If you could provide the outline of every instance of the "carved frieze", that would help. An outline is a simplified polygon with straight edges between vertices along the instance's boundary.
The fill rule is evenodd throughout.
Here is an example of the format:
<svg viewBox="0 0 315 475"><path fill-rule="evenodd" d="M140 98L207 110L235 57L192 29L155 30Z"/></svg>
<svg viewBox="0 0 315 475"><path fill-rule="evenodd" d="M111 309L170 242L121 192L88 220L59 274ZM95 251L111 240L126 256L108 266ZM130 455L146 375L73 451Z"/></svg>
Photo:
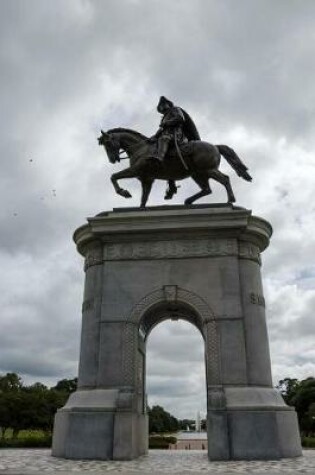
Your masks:
<svg viewBox="0 0 315 475"><path fill-rule="evenodd" d="M103 262L103 251L102 246L100 243L96 242L97 243L91 243L89 247L87 248L85 256L84 271L85 271L90 267L96 265L102 264Z"/></svg>
<svg viewBox="0 0 315 475"><path fill-rule="evenodd" d="M149 259L176 258L193 257L222 256L237 255L237 242L233 239L199 239L197 240L185 240L149 242L117 243L106 244L104 251L104 260L116 260Z"/></svg>
<svg viewBox="0 0 315 475"><path fill-rule="evenodd" d="M261 265L261 261L260 252L258 246L255 245L249 242L241 241L240 240L239 247L239 257L242 259L249 259L254 261Z"/></svg>
<svg viewBox="0 0 315 475"><path fill-rule="evenodd" d="M207 257L238 256L242 259L248 259L253 260L261 264L259 247L249 242L242 241L238 244L235 239L213 239L209 239L187 240L183 239L174 241L156 241L120 243L109 243L104 245L104 253L101 245L92 246L86 251L85 264L85 270L91 266L101 264L105 261L126 260L157 259L170 259L194 257Z"/></svg>

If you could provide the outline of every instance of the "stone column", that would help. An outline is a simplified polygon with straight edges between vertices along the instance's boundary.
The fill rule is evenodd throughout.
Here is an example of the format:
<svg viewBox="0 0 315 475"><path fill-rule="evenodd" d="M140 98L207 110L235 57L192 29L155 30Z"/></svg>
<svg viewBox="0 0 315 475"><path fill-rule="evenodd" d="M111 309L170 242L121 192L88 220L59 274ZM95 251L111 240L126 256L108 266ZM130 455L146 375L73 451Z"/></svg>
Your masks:
<svg viewBox="0 0 315 475"><path fill-rule="evenodd" d="M292 457L301 455L301 448L295 411L285 404L279 392L274 389L272 384L271 367L265 309L265 302L260 271L261 259L260 253L267 247L271 233L271 228L269 224L260 218L250 216L247 225L240 234L239 241L239 265L240 297L242 310L243 344L243 350L246 360L246 384L225 384L225 390L230 438L230 455L232 459L275 459L283 457Z"/></svg>
<svg viewBox="0 0 315 475"><path fill-rule="evenodd" d="M78 380L78 389L91 388L96 388L98 379L100 342L100 329L101 313L102 293L103 247L101 241L93 241L86 246L85 252L86 254L84 267L85 273L85 279L84 294L82 308L82 327L81 334L80 357Z"/></svg>
<svg viewBox="0 0 315 475"><path fill-rule="evenodd" d="M205 341L207 396L207 422L208 444L208 455L210 460L229 460L230 454L228 436L228 426L225 396L222 384L221 369L221 362L219 340L218 326L215 319L205 322L203 330Z"/></svg>

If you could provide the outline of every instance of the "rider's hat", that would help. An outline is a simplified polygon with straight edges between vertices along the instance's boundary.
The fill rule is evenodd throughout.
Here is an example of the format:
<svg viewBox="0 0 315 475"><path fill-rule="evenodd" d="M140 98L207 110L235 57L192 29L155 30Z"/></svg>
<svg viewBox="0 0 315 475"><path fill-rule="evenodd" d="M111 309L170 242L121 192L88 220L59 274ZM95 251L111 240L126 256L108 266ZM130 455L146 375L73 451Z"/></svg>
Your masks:
<svg viewBox="0 0 315 475"><path fill-rule="evenodd" d="M171 107L175 106L174 105L172 101L168 100L165 96L161 96L159 100L159 102L157 106L157 111L161 113L162 113L161 107L162 107L167 104Z"/></svg>

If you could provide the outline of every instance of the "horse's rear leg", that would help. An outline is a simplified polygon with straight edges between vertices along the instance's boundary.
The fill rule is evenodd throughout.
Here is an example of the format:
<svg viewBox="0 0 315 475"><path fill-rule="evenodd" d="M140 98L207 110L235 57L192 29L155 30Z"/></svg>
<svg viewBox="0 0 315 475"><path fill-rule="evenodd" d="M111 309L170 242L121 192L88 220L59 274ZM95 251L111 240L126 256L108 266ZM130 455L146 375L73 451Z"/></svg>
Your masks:
<svg viewBox="0 0 315 475"><path fill-rule="evenodd" d="M118 181L120 179L130 178L134 178L136 177L135 170L130 167L119 172L115 173L111 176L111 180L117 194L118 194L126 198L131 198L132 196L129 191L124 189L119 186Z"/></svg>
<svg viewBox="0 0 315 475"><path fill-rule="evenodd" d="M190 197L185 200L185 204L188 205L192 204L193 202L202 197L211 194L212 192L210 188L208 180L208 176L192 175L193 180L200 186L201 190L201 191Z"/></svg>
<svg viewBox="0 0 315 475"><path fill-rule="evenodd" d="M223 174L220 170L216 169L217 170L212 170L209 172L210 178L211 178L222 184L226 189L228 197L228 203L233 203L236 201L231 185L230 180L228 175Z"/></svg>

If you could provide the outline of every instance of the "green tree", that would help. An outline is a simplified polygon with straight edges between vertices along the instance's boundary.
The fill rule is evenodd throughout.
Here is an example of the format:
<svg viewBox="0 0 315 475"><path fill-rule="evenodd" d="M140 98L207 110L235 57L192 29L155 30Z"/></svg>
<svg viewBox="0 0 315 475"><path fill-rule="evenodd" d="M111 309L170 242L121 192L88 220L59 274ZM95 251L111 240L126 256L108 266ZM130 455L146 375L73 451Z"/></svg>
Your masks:
<svg viewBox="0 0 315 475"><path fill-rule="evenodd" d="M65 403L69 395L74 389L76 385L76 380L63 380L57 384L58 389L50 389L42 383L37 382L29 386L24 386L20 377L14 373L9 373L4 376L0 376L0 426L2 430L1 436L4 437L6 432L10 427L13 431L12 438L17 438L20 431L24 429L40 429L48 432L52 431L54 416L58 408L62 407Z"/></svg>
<svg viewBox="0 0 315 475"><path fill-rule="evenodd" d="M281 380L277 386L288 405L294 406L297 413L301 432L305 435L313 435L315 432L315 377L310 377L300 381L296 379L288 378Z"/></svg>
<svg viewBox="0 0 315 475"><path fill-rule="evenodd" d="M315 378L311 377L301 381L295 395L292 399L292 402L297 412L301 431L306 435L311 435L315 433L315 419L312 418L313 408L313 404L315 404Z"/></svg>
<svg viewBox="0 0 315 475"><path fill-rule="evenodd" d="M0 392L15 391L19 391L23 386L23 384L21 378L15 373L6 373L6 375L0 375Z"/></svg>
<svg viewBox="0 0 315 475"><path fill-rule="evenodd" d="M56 386L53 389L57 391L61 391L65 392L69 394L75 391L76 391L77 388L78 378L74 378L72 379L63 379L57 382Z"/></svg>
<svg viewBox="0 0 315 475"><path fill-rule="evenodd" d="M0 420L1 434L1 438L4 438L7 431L10 428L11 414L9 410L10 396L11 395L6 392L0 392Z"/></svg>
<svg viewBox="0 0 315 475"><path fill-rule="evenodd" d="M39 382L37 382L33 384L24 388L26 390L32 392L36 392L42 393L48 391L48 387L43 384Z"/></svg>
<svg viewBox="0 0 315 475"><path fill-rule="evenodd" d="M149 433L155 433L176 432L179 427L178 421L176 418L166 411L160 406L157 405L152 407L152 409L149 408L148 412L149 416Z"/></svg>

